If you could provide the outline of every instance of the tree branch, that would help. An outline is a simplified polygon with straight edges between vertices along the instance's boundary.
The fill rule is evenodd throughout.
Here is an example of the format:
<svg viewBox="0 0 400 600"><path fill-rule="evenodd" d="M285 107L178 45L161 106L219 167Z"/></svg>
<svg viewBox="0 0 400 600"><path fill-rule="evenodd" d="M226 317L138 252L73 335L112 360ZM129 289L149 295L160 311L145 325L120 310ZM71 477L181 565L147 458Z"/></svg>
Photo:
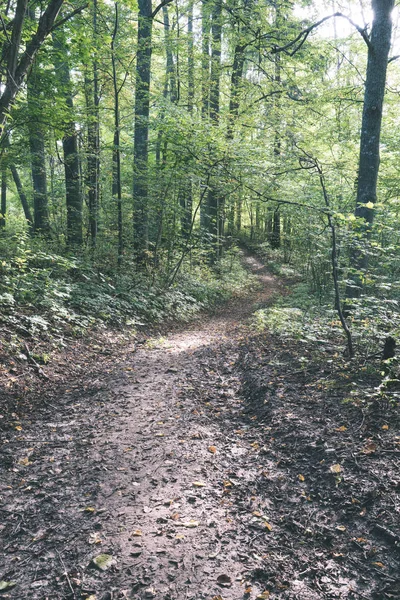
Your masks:
<svg viewBox="0 0 400 600"><path fill-rule="evenodd" d="M51 33L57 28L61 26L68 21L74 16L78 14L88 7L88 3L85 4L77 8L69 14L63 18L56 22L50 30L49 33Z"/></svg>
<svg viewBox="0 0 400 600"><path fill-rule="evenodd" d="M174 0L162 0L162 1L154 10L151 15L151 17L153 20L158 13L163 7L171 3Z"/></svg>
<svg viewBox="0 0 400 600"><path fill-rule="evenodd" d="M360 34L371 51L372 47L369 37L366 32L366 29L359 26L347 16L340 12L333 13L335 14L327 16L300 32L296 38L283 46L273 48L271 52L273 54L280 52L285 52L297 44L298 44L291 52L287 52L288 56L293 56L302 46L311 32L326 21L332 18L339 17L346 19Z"/></svg>

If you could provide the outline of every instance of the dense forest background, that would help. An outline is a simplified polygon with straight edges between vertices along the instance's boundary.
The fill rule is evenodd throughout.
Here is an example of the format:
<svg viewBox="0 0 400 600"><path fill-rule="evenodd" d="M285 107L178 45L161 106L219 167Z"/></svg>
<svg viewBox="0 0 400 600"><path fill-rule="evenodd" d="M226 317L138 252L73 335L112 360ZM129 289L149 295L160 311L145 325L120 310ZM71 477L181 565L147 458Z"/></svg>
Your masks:
<svg viewBox="0 0 400 600"><path fill-rule="evenodd" d="M260 253L272 271L296 278L297 286L281 307L258 313L258 326L280 327L313 340L344 330L348 353L376 351L376 343L396 334L400 324L398 301L399 245L399 118L398 10L392 0L353 1L203 0L123 1L2 0L0 30L0 121L1 127L0 302L3 326L47 335L66 326L80 332L98 320L136 324L175 316L183 318L252 283L238 261L237 243L244 243Z"/></svg>

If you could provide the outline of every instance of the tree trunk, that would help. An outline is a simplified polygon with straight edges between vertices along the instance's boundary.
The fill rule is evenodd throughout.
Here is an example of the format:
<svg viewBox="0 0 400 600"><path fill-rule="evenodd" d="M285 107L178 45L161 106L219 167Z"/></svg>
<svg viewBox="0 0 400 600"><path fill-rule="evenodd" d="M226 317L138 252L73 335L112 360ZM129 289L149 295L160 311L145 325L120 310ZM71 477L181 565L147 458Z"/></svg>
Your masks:
<svg viewBox="0 0 400 600"><path fill-rule="evenodd" d="M209 10L210 0L202 0L201 8L202 26L202 117L209 117L209 105L210 83L210 8Z"/></svg>
<svg viewBox="0 0 400 600"><path fill-rule="evenodd" d="M31 168L33 188L34 224L34 231L48 236L50 232L50 224L48 206L47 179L46 169L45 146L45 141L42 122L42 104L40 98L41 94L40 77L40 71L35 61L28 80L27 89L27 96L29 119L29 142L31 158ZM34 16L31 11L32 19Z"/></svg>
<svg viewBox="0 0 400 600"><path fill-rule="evenodd" d="M99 117L98 69L97 60L98 45L97 26L97 0L93 0L93 51L94 53L92 65L92 81L87 75L85 78L85 84L86 100L88 124L87 129L87 178L88 198L89 220L89 229L92 247L96 246L98 226L99 188L100 158L99 154L100 148Z"/></svg>
<svg viewBox="0 0 400 600"><path fill-rule="evenodd" d="M0 228L4 228L6 224L6 217L5 217L7 209L7 167L4 153L2 157L1 168L1 191L0 214Z"/></svg>
<svg viewBox="0 0 400 600"><path fill-rule="evenodd" d="M390 48L392 25L391 14L394 4L394 0L372 0L372 6L374 13L369 46L360 142L360 151L355 216L363 220L358 228L358 233L366 244L369 236L374 217L374 205L377 200L377 184L380 158L379 154L380 138L388 56ZM346 293L346 298L355 298L360 296L363 286L363 274L368 266L368 255L358 242L351 252L350 263L354 284L347 286Z"/></svg>
<svg viewBox="0 0 400 600"><path fill-rule="evenodd" d="M209 107L210 117L214 127L219 127L220 107L220 88L221 54L222 28L221 18L222 14L222 0L215 0L212 11L211 38L212 36L210 85L209 100ZM211 182L207 199L207 215L206 220L207 226L207 230L211 244L209 258L211 263L218 259L220 252L219 219L219 194L215 180Z"/></svg>
<svg viewBox="0 0 400 600"><path fill-rule="evenodd" d="M24 192L20 178L16 168L14 164L10 164L10 168L13 178L21 203L28 226L30 232L32 233L33 229L33 223L34 223L32 215L27 198Z"/></svg>
<svg viewBox="0 0 400 600"><path fill-rule="evenodd" d="M193 0L190 0L188 8L188 21L187 19L188 35L187 48L188 54L187 58L188 76L188 92L187 101L189 114L192 115L194 107L194 95L195 91L194 84L194 47L193 24ZM187 241L190 237L191 233L191 229L193 206L193 195L192 182L190 178L186 177L183 183L180 187L181 213L181 230L183 238Z"/></svg>
<svg viewBox="0 0 400 600"><path fill-rule="evenodd" d="M26 45L25 51L21 53L20 48L28 0L17 0L15 15L10 40L3 56L7 64L7 75L5 84L0 90L0 138L3 134L3 128L6 121L9 110L26 76L28 71L45 39L50 33L64 0L51 0L39 20L36 32L32 36L29 40Z"/></svg>
<svg viewBox="0 0 400 600"><path fill-rule="evenodd" d="M240 84L242 80L245 60L245 48L241 43L237 43L235 46L230 88L230 97L228 121L227 136L228 141L233 140L234 134L234 127L238 116L240 104Z"/></svg>
<svg viewBox="0 0 400 600"><path fill-rule="evenodd" d="M138 264L143 264L146 259L146 253L148 245L148 147L149 125L150 90L152 43L152 5L151 0L139 0L138 28L136 70L135 114L134 149L134 179L133 190L134 212L134 242Z"/></svg>
<svg viewBox="0 0 400 600"><path fill-rule="evenodd" d="M118 1L115 4L115 14L114 29L112 37L111 46L112 67L113 75L114 103L114 137L113 160L113 175L112 192L113 196L117 201L118 239L118 265L121 266L123 257L123 228L122 205L121 167L120 134L120 125L119 96L120 90L118 86L116 65L115 48L115 43L118 32L119 23L118 8Z"/></svg>
<svg viewBox="0 0 400 600"><path fill-rule="evenodd" d="M65 135L62 141L63 147L65 176L67 219L67 246L70 248L76 246L82 245L83 240L82 221L82 196L81 189L78 144L76 127L73 117L73 103L72 88L65 44L58 31L57 35L53 35L54 46L57 51L56 56L56 66L59 81L64 94L68 113L67 121L64 126Z"/></svg>

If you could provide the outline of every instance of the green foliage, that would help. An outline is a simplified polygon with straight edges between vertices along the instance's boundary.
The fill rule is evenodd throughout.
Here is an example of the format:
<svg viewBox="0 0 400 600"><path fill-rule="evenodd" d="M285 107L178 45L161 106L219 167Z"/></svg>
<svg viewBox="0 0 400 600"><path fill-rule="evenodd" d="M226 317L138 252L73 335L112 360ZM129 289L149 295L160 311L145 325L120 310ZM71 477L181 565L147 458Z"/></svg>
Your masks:
<svg viewBox="0 0 400 600"><path fill-rule="evenodd" d="M2 309L0 321L17 330L27 330L34 336L47 337L67 330L76 335L82 335L88 328L105 323L115 326L137 326L175 320L187 321L199 312L227 299L233 295L245 293L251 287L253 279L242 266L237 250L233 249L221 260L218 274L207 266L185 264L173 287L165 288L162 278L152 282L150 277L126 268L120 271L108 269L108 275L95 266L86 258L67 257L42 250L43 242L31 241L21 233L12 238L0 238L0 251L5 258L0 264L0 305Z"/></svg>

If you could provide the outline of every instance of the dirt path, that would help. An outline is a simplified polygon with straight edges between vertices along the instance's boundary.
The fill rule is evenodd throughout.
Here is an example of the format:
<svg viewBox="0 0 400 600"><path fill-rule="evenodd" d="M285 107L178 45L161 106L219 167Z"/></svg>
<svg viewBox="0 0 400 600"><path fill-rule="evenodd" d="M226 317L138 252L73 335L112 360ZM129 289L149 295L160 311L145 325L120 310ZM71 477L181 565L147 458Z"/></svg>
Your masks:
<svg viewBox="0 0 400 600"><path fill-rule="evenodd" d="M92 366L94 373L49 396L33 419L14 416L2 446L0 535L4 542L0 560L0 581L15 581L17 586L4 590L2 596L23 600L108 600L153 598L163 600L253 600L262 598L299 600L376 598L400 598L398 527L400 513L398 499L399 479L396 435L377 418L375 432L361 431L358 411L326 393L326 372L306 372L301 367L307 349L295 350L270 337L250 334L246 322L256 307L267 304L283 287L254 258L246 257L247 264L263 285L250 298L233 301L212 316L159 339L150 340L138 350L127 348L123 356L112 356L104 366ZM94 568L91 560L102 553L112 557L105 571Z"/></svg>

